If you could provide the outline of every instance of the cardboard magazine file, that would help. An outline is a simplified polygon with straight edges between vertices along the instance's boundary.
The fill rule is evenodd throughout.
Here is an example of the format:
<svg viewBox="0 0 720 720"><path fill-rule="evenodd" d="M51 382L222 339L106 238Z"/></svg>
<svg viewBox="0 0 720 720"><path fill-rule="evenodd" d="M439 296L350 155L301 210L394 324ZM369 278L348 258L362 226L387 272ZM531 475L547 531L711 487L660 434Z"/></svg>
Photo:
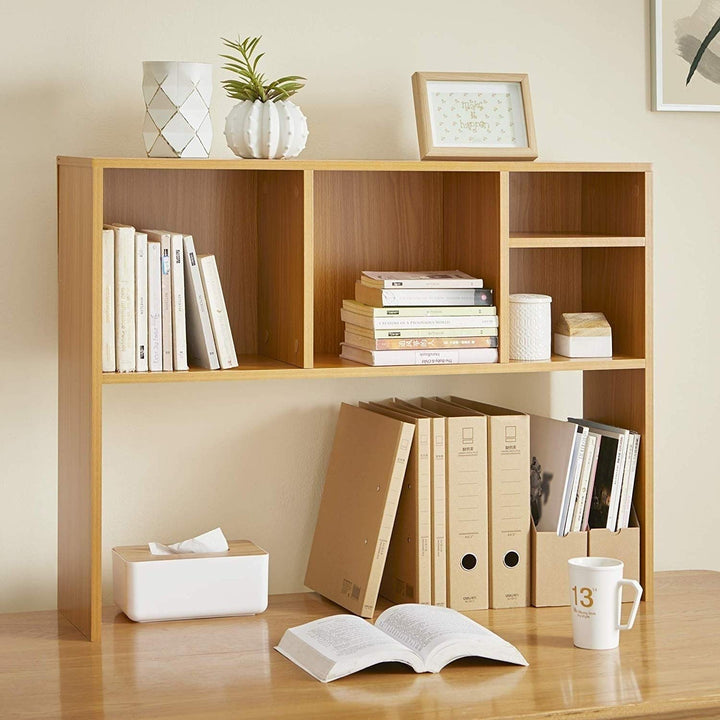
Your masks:
<svg viewBox="0 0 720 720"><path fill-rule="evenodd" d="M588 534L588 555L598 557L608 557L621 560L624 564L623 577L640 581L640 531L638 519L635 510L631 507L630 526L616 531L601 528L589 529ZM623 590L623 602L631 602L634 598L635 592L626 586Z"/></svg>
<svg viewBox="0 0 720 720"><path fill-rule="evenodd" d="M352 612L365 617L372 617L378 594L415 427L411 424L343 403L341 407L327 471L305 578L305 585Z"/></svg>
<svg viewBox="0 0 720 720"><path fill-rule="evenodd" d="M536 530L534 523L531 523L531 538L532 558L531 562L532 572L532 589L531 598L533 607L569 606L570 602L568 564L568 559L587 556L588 540L588 532L572 532L562 537L553 532Z"/></svg>
<svg viewBox="0 0 720 720"><path fill-rule="evenodd" d="M386 403L360 402L359 407L405 422L414 423L415 429L391 537L386 556L385 566L380 587L380 595L395 603L410 603L431 604L431 553L429 540L430 532L430 419L414 417L386 405Z"/></svg>
<svg viewBox="0 0 720 720"><path fill-rule="evenodd" d="M531 601L531 566L530 527L532 523L530 507L530 417L525 413L453 396L449 399L454 404L469 408L486 416L487 420L488 446L487 454L488 468L489 546L489 587L491 608L527 607Z"/></svg>

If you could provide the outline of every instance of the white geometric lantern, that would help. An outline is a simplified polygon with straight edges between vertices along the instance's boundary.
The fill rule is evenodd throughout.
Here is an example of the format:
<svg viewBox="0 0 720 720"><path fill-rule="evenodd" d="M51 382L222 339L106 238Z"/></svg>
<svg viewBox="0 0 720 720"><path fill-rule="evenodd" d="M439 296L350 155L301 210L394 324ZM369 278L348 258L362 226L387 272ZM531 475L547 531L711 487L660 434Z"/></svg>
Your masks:
<svg viewBox="0 0 720 720"><path fill-rule="evenodd" d="M308 136L307 120L299 107L289 100L282 100L262 102L258 99L254 101L248 100L242 101L235 105L227 116L224 133L229 147L237 156L244 158L281 158L296 157L304 149Z"/></svg>
<svg viewBox="0 0 720 720"><path fill-rule="evenodd" d="M143 62L143 91L146 107L143 134L146 152L149 157L205 158L209 156L212 140L212 127L209 112L212 93L212 64L203 63L168 61Z"/></svg>

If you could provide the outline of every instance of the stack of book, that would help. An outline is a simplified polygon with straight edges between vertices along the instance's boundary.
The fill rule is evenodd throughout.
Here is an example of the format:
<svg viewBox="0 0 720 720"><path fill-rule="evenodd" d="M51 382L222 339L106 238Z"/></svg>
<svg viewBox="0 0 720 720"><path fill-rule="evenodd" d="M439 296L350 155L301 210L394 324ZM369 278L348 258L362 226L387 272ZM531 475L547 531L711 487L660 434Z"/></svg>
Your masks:
<svg viewBox="0 0 720 720"><path fill-rule="evenodd" d="M640 434L634 431L578 418L569 418L567 422L539 416L530 416L531 455L531 509L537 531L552 531L561 536L594 528L605 528L614 531L629 527L633 491L639 454Z"/></svg>
<svg viewBox="0 0 720 720"><path fill-rule="evenodd" d="M137 231L130 225L112 224L104 226L102 234L102 372L136 372L186 370L192 365L208 369L230 368L238 366L228 315L214 255L197 255L191 235L171 232L150 230Z"/></svg>
<svg viewBox="0 0 720 720"><path fill-rule="evenodd" d="M343 300L341 317L345 324L344 341L341 345L341 358L369 365L418 365L472 363L492 363L498 361L498 319L493 300L493 290L483 287L483 280L455 270L423 272L386 272L364 271L355 285L355 300Z"/></svg>

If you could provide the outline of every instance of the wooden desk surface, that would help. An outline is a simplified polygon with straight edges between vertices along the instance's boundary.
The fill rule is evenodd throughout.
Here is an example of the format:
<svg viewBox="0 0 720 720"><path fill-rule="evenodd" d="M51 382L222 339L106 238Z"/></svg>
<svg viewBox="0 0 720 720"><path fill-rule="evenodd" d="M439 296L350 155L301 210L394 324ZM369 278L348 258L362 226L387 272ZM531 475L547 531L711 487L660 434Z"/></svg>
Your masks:
<svg viewBox="0 0 720 720"><path fill-rule="evenodd" d="M272 649L287 628L340 610L315 594L273 596L267 613L253 617L134 625L113 607L105 611L102 643L90 644L54 612L0 615L0 718L68 717L76 720L104 718L322 718L526 718L695 718L720 717L720 572L664 572L656 575L656 600L642 604L634 630L622 634L620 649L609 651L584 651L572 646L569 608L481 611L470 615L518 647L531 664L527 669L474 660L460 660L437 674L416 674L406 666L390 664L376 667L326 685L318 682Z"/></svg>

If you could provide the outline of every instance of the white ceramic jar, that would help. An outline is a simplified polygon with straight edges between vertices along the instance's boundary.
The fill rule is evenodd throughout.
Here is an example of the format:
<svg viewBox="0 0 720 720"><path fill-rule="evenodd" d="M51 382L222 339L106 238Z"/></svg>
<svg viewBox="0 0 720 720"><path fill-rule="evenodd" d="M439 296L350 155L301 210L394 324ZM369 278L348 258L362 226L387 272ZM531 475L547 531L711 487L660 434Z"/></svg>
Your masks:
<svg viewBox="0 0 720 720"><path fill-rule="evenodd" d="M510 294L510 334L509 353L510 359L527 361L548 360L551 356L551 306L552 298L547 295L522 293L524 294Z"/></svg>

